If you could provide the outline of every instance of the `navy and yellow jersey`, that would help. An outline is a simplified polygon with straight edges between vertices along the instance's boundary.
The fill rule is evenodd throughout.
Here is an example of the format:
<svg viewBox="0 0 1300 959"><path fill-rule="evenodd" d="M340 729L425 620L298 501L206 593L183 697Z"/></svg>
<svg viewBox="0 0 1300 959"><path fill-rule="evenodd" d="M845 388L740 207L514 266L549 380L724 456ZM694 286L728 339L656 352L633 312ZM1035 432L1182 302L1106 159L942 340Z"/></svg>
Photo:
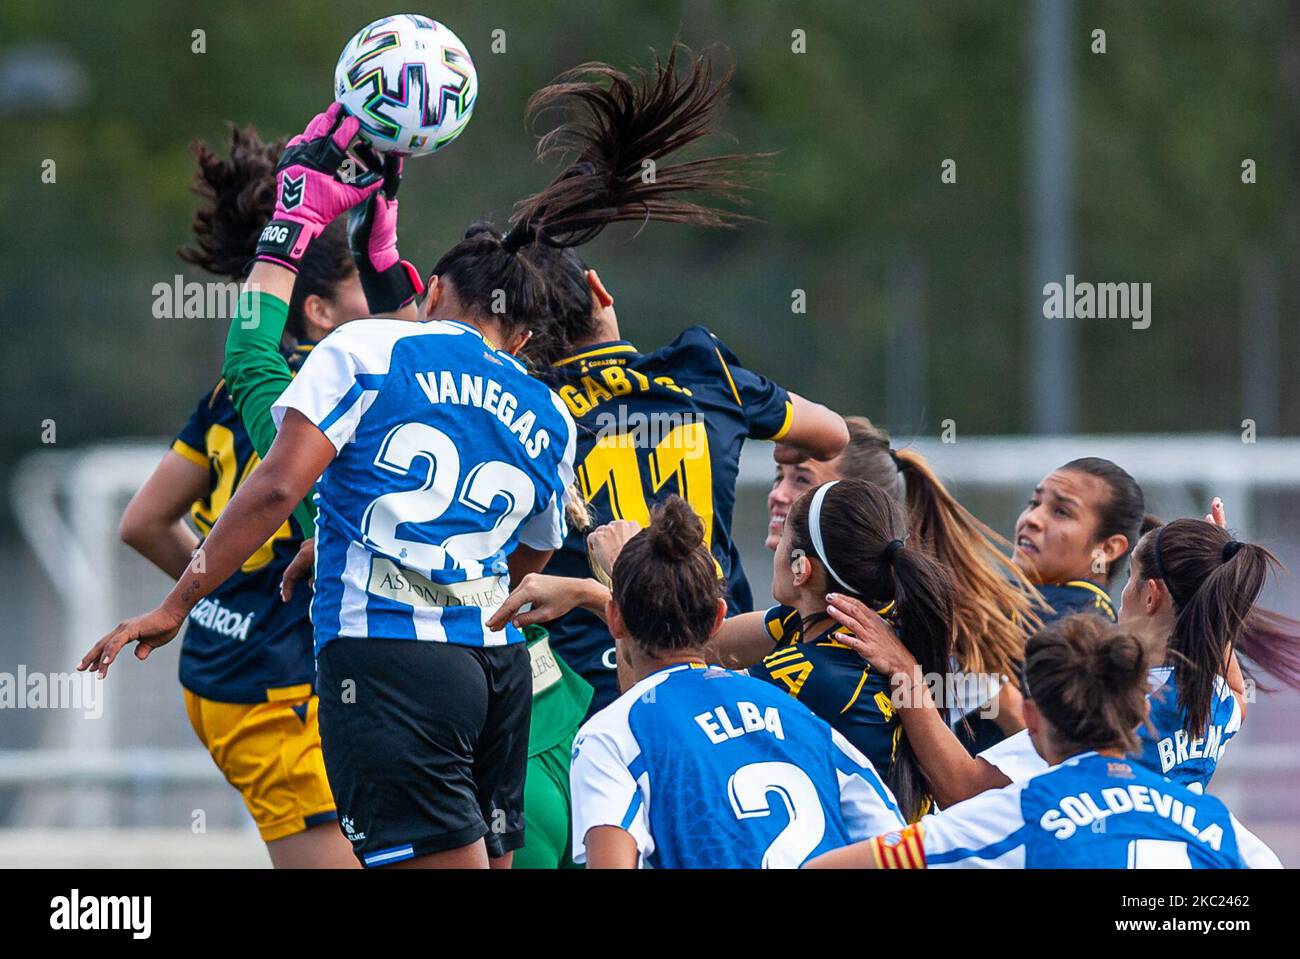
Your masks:
<svg viewBox="0 0 1300 959"><path fill-rule="evenodd" d="M729 615L752 610L752 595L730 532L741 449L745 439L779 439L788 431L793 414L789 394L777 384L744 368L732 352L703 326L692 326L661 350L643 354L625 340L594 345L553 365L543 375L565 403L577 426L576 483L591 512L594 525L627 518L648 526L651 508L674 493L686 499L702 519L706 538L727 587ZM576 610L548 626L554 648L596 689L590 711L596 712L618 697L612 638L602 621L586 611ZM584 533L572 531L545 571L550 574L580 577L590 575Z"/></svg>
<svg viewBox="0 0 1300 959"><path fill-rule="evenodd" d="M1113 622L1117 621L1116 613L1110 597L1102 587L1088 580L1073 580L1065 583L1041 585L1037 588L1051 608L1052 612L1043 611L1041 615L1044 623L1048 623L1072 614L1084 612L1093 612Z"/></svg>
<svg viewBox="0 0 1300 959"><path fill-rule="evenodd" d="M183 687L208 700L246 704L297 698L311 692L315 672L309 609L312 591L298 588L289 603L280 601L279 584L285 568L297 553L304 536L292 517L229 578L191 610L181 649L180 677ZM190 516L200 535L206 536L243 481L260 461L222 381L201 399L195 411L172 445L172 451L209 470L209 492L192 506ZM288 356L295 370L311 348L304 344Z"/></svg>
<svg viewBox="0 0 1300 959"><path fill-rule="evenodd" d="M891 699L891 685L888 678L871 667L852 649L836 640L836 636L846 630L838 625L827 627L813 639L803 641L798 610L778 604L766 612L765 623L777 646L761 663L748 669L751 676L773 684L802 702L865 755L883 776L890 769L902 728Z"/></svg>

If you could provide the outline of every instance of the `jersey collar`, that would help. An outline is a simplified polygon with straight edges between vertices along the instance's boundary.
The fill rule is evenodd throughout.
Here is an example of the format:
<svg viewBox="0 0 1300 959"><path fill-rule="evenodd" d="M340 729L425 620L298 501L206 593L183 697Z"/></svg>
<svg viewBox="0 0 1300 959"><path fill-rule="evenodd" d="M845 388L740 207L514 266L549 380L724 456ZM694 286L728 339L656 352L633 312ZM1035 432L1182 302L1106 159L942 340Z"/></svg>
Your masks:
<svg viewBox="0 0 1300 959"><path fill-rule="evenodd" d="M637 350L633 344L625 340L616 340L592 345L584 348L579 352L557 361L553 365L557 367L564 366L576 362L588 360L616 354L636 354Z"/></svg>

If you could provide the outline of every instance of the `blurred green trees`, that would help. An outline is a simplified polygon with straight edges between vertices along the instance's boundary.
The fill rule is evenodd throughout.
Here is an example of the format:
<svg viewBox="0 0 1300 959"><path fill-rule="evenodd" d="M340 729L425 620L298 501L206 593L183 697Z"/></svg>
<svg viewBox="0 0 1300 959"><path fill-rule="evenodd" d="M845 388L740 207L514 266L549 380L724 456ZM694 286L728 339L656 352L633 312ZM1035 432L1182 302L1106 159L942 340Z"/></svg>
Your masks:
<svg viewBox="0 0 1300 959"><path fill-rule="evenodd" d="M583 252L617 296L626 335L649 348L694 321L709 324L751 366L840 409L884 417L892 322L921 323L924 331L923 387L903 428L933 432L949 417L963 434L1022 431L1027 425L1025 337L1032 301L1026 280L1026 3L973 0L769 3L756 0L477 0L408 5L448 23L471 48L483 89L471 127L446 153L410 163L402 197L404 254L426 269L473 218L503 215L552 172L535 164L521 114L529 93L564 68L595 58L626 66L679 38L696 47L718 45L737 70L725 124L740 149L778 151L749 211L759 220L728 235L670 226L613 232ZM86 74L88 95L71 110L44 109L0 94L4 133L0 159L4 419L0 429L0 466L40 443L41 421L56 420L59 444L175 430L218 370L223 321L154 319L151 289L186 270L173 253L188 237L191 136L220 140L226 121L255 122L266 136L292 133L329 100L334 61L348 35L370 20L406 4L315 0L255 4L9 0L0 11L0 78L13 51L44 49L68 54ZM1077 90L1076 275L1085 279L1153 283L1153 325L1143 332L1115 320L1079 322L1082 430L1233 430L1254 411L1243 408L1242 316L1248 276L1277 276L1278 313L1289 319L1300 300L1296 254L1300 223L1300 15L1294 2L1094 2L1075 5ZM1279 429L1300 432L1300 405L1289 374L1300 354L1296 325L1283 319L1276 357L1282 368ZM1244 158L1257 161L1258 183L1240 182ZM1088 50L1096 27L1108 34L1105 55ZM946 157L957 162L957 183L939 181ZM795 289L806 291L807 313L791 313ZM41 183L45 159L56 161L57 182ZM192 31L205 30L206 53L192 53ZM505 30L506 52L491 52L492 31ZM794 30L806 32L806 53L791 52ZM898 275L921 278L898 289Z"/></svg>

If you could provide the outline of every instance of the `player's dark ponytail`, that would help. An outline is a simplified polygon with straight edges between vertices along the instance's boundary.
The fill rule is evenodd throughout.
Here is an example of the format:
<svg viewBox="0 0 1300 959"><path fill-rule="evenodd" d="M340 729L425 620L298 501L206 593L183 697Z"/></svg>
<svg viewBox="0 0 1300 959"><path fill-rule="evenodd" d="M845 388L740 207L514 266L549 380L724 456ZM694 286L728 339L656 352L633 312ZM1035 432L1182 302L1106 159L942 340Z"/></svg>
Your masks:
<svg viewBox="0 0 1300 959"><path fill-rule="evenodd" d="M952 644L953 590L947 571L924 551L910 543L905 514L897 500L876 484L847 478L825 487L818 518L821 549L817 548L812 535L810 512L820 489L806 492L792 506L786 520L793 549L801 549L807 557L818 558L826 572L826 590L850 593L872 607L896 617L900 640L917 660L925 677L937 677L946 690ZM930 793L920 765L905 736L901 736L886 778L909 821L924 813Z"/></svg>
<svg viewBox="0 0 1300 959"><path fill-rule="evenodd" d="M481 310L499 290L497 315L513 326L527 325L535 332L526 354L543 365L560 358L594 332L593 301L583 262L573 249L591 240L611 223L658 221L729 227L743 218L739 214L681 198L682 194L707 192L716 197L737 201L753 178L752 155L719 155L672 163L658 162L711 133L714 116L724 97L732 71L715 79L709 60L674 43L665 62L656 58L653 68L625 73L605 63L587 63L563 74L531 97L526 113L533 122L555 110L563 118L539 139L539 158L567 155L573 159L543 190L515 204L507 233L471 234L443 257L433 272L449 280L463 302ZM679 57L690 60L687 71L678 70ZM534 271L546 280L539 288ZM545 300L546 317L537 313Z"/></svg>
<svg viewBox="0 0 1300 959"><path fill-rule="evenodd" d="M197 139L190 145L198 166L192 189L202 200L192 219L193 244L177 250L181 259L219 277L235 281L243 280L254 255L258 236L275 209L275 167L285 142L264 143L253 125L241 129L230 124L228 153L224 157ZM312 294L332 301L338 285L356 272L348 246L345 223L341 219L331 224L311 245L301 263L289 309L286 332L297 340L305 335L304 304Z"/></svg>
<svg viewBox="0 0 1300 959"><path fill-rule="evenodd" d="M1269 573L1281 568L1272 552L1254 543L1238 543L1225 529L1205 520L1182 518L1156 528L1142 539L1135 554L1142 580L1160 579L1171 594L1177 617L1168 643L1171 665L1178 676L1178 705L1185 711L1188 733L1194 737L1203 736L1215 693L1215 678L1225 674L1234 649L1293 688L1300 688L1300 622L1256 607Z"/></svg>
<svg viewBox="0 0 1300 959"><path fill-rule="evenodd" d="M1049 624L1027 643L1023 693L1052 725L1059 745L1068 755L1092 749L1120 748L1133 754L1140 747L1136 731L1146 719L1147 655L1139 638L1092 614L1075 614Z"/></svg>
<svg viewBox="0 0 1300 959"><path fill-rule="evenodd" d="M710 636L722 587L713 558L704 542L704 528L700 519L683 498L673 495L652 511L651 525L634 536L622 549L612 571L612 596L633 639L648 653L659 654L704 646Z"/></svg>

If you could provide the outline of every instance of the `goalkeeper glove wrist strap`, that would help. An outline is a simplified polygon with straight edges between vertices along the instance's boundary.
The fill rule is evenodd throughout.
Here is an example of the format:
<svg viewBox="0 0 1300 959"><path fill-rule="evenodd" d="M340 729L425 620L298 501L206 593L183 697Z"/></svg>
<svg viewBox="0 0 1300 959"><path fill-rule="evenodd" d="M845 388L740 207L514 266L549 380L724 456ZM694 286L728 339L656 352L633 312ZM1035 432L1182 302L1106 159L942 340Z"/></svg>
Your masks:
<svg viewBox="0 0 1300 959"><path fill-rule="evenodd" d="M424 292L424 285L416 268L409 261L399 260L383 271L361 271L359 275L369 310L374 314L393 313L404 307Z"/></svg>

